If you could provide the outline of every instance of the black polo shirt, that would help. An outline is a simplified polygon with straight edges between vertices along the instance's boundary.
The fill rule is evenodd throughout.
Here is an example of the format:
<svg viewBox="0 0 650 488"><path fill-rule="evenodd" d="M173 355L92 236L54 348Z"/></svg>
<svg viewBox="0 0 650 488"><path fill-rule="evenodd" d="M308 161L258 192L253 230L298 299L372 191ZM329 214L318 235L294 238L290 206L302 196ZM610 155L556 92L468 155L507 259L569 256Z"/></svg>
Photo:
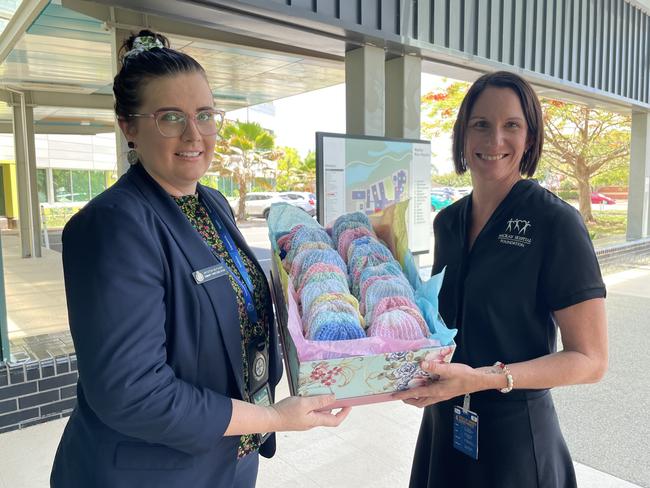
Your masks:
<svg viewBox="0 0 650 488"><path fill-rule="evenodd" d="M556 351L556 328L551 312L594 298L605 297L606 291L592 244L579 212L532 180L521 180L515 184L505 199L501 202L477 237L470 252L467 247L472 205L471 194L441 211L434 221L435 246L433 274L447 267L439 299L440 312L447 325L459 329L456 338L457 349L453 360L475 367L490 365L498 360L507 363L521 362Z"/></svg>

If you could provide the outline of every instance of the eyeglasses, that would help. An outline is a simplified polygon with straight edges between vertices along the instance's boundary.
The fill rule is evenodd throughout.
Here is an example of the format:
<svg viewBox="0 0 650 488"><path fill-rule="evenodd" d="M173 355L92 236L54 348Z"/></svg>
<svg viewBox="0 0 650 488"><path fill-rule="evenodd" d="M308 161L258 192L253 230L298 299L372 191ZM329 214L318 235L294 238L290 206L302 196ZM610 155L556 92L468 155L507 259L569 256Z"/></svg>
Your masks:
<svg viewBox="0 0 650 488"><path fill-rule="evenodd" d="M218 134L224 122L225 111L211 109L200 111L193 115L189 115L182 111L166 110L162 110L151 113L141 114L136 113L127 115L130 117L153 118L161 135L168 138L181 136L186 130L188 119L194 120L199 133L206 136Z"/></svg>

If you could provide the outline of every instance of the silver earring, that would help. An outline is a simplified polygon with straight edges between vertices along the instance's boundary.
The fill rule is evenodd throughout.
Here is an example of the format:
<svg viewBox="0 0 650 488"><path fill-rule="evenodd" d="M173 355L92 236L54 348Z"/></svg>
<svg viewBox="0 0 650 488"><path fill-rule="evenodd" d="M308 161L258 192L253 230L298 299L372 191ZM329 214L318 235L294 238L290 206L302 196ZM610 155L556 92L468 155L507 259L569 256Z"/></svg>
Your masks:
<svg viewBox="0 0 650 488"><path fill-rule="evenodd" d="M135 164L139 161L139 157L137 152L135 149L135 144L129 140L128 144L129 148L130 148L127 153L127 160L130 165L134 165Z"/></svg>

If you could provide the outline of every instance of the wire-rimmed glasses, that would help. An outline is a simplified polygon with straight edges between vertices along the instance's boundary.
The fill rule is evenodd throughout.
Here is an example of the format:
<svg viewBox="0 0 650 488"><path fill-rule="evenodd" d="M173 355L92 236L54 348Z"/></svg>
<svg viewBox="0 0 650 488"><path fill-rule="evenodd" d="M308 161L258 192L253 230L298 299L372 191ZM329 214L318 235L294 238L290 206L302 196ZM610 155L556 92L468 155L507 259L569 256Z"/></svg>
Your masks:
<svg viewBox="0 0 650 488"><path fill-rule="evenodd" d="M130 117L153 118L157 128L161 135L168 138L181 136L186 130L188 119L193 119L199 133L205 136L216 135L220 130L224 121L225 112L221 110L211 109L199 110L195 115L189 115L182 111L172 110L161 110L151 113L136 113L127 115Z"/></svg>

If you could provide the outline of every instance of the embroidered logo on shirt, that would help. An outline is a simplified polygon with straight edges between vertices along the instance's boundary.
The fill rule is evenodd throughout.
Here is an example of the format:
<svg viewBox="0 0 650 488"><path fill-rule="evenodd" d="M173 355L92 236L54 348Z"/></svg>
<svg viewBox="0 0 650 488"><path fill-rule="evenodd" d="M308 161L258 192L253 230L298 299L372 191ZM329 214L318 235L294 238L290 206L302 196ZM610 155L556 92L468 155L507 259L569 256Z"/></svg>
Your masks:
<svg viewBox="0 0 650 488"><path fill-rule="evenodd" d="M532 240L531 238L527 237L532 226L531 222L529 220L510 218L507 222L505 230L503 233L499 234L498 239L502 244L512 245L520 247L525 247L531 244Z"/></svg>

